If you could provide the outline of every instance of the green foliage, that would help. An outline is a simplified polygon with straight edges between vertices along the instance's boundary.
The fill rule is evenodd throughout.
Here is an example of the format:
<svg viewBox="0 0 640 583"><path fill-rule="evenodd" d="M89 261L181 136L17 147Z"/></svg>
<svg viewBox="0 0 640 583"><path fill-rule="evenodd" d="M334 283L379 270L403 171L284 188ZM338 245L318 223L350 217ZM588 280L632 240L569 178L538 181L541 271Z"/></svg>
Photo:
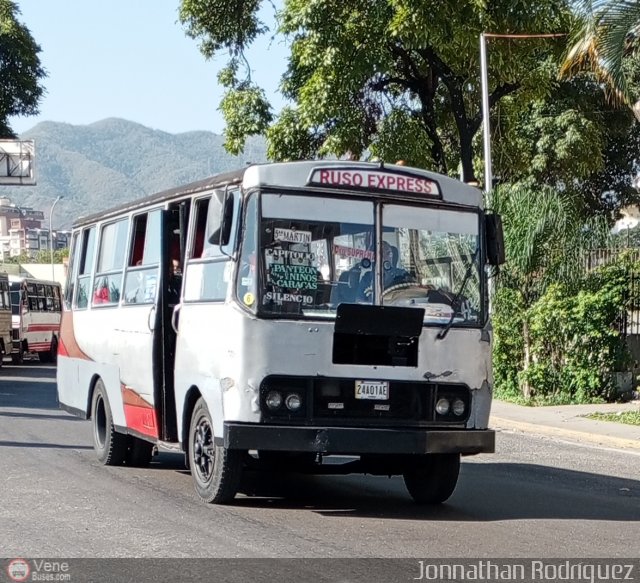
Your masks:
<svg viewBox="0 0 640 583"><path fill-rule="evenodd" d="M484 30L527 32L531 30L560 31L566 28L570 13L565 1L547 0L533 4L506 0L489 4L475 0L456 1L380 0L321 1L287 0L279 14L279 31L292 43L288 68L282 82L282 93L296 105L285 111L267 136L276 142L268 148L271 155L280 159L296 159L309 152L311 145L315 156L375 156L390 160L402 159L447 173L457 173L460 163L465 181L474 179L474 137L481 126L480 89L477 79L479 33ZM491 43L491 105L518 91L527 101L547 95L554 79L547 62L559 55L559 44L554 42L525 41L516 43ZM209 59L216 50L227 50L231 61L249 46L261 27L247 15L257 15L257 3L248 3L235 21L227 2L220 0L182 0L180 15L189 35L200 40L202 53ZM261 125L253 123L243 126L234 122L234 139L230 145L237 152L238 142ZM246 112L246 104L229 98L224 109L226 120L233 119L232 107Z"/></svg>
<svg viewBox="0 0 640 583"><path fill-rule="evenodd" d="M40 62L39 54L41 50L34 40L29 30L17 20L20 11L16 3L10 0L0 0L0 54L2 58L0 62L0 138L13 138L15 135L9 124L8 118L12 116L29 116L38 114L38 105L43 94L44 89L40 82L46 77L46 73Z"/></svg>
<svg viewBox="0 0 640 583"><path fill-rule="evenodd" d="M179 12L179 20L185 28L187 34L192 38L201 40L200 49L207 58L213 57L215 53L221 49L226 49L236 56L257 36L266 30L264 25L257 17L256 13L261 0L226 0L221 4L212 3L206 0L181 0Z"/></svg>
<svg viewBox="0 0 640 583"><path fill-rule="evenodd" d="M250 135L263 134L267 128L272 119L269 105L265 97L263 90L255 86L244 84L236 88L228 89L224 95L220 107L227 123L224 131L225 139L225 147L227 151L235 155L243 153L246 137Z"/></svg>
<svg viewBox="0 0 640 583"><path fill-rule="evenodd" d="M606 84L614 99L633 105L638 98L638 92L632 88L625 66L625 58L635 54L638 47L638 32L640 24L640 2L636 0L583 0L577 4L581 7L574 25L561 71L564 76L569 76L583 70L589 70L595 73L598 80Z"/></svg>
<svg viewBox="0 0 640 583"><path fill-rule="evenodd" d="M51 250L43 249L32 255L24 253L16 257L12 257L5 259L5 263L14 264L34 263L45 264L49 264L51 261ZM60 249L54 250L53 261L55 263L63 263L63 260L69 256L69 248Z"/></svg>
<svg viewBox="0 0 640 583"><path fill-rule="evenodd" d="M602 413L598 412L586 416L591 419L603 421L614 422L632 425L640 426L640 411L622 411L615 413Z"/></svg>
<svg viewBox="0 0 640 583"><path fill-rule="evenodd" d="M611 372L623 369L626 357L624 343L618 330L618 320L633 299L629 295L629 276L639 268L630 257L623 255L613 264L587 273L583 265L586 251L609 242L608 231L600 220L582 221L574 198L547 188L537 189L522 184L516 187L501 187L496 189L493 205L503 216L507 262L500 275L493 304L494 346L494 374L497 394L504 398L551 403L584 402L608 398L611 388Z"/></svg>
<svg viewBox="0 0 640 583"><path fill-rule="evenodd" d="M551 284L539 298L527 309L518 301L522 297L519 291L507 288L500 291L494 319L496 340L494 357L495 379L498 396L511 399L524 397L536 403L557 404L601 402L613 396L613 372L624 370L629 357L624 340L619 331L620 318L629 306L629 283L631 271L640 272L640 266L623 256L614 263L585 274L576 294L564 284ZM523 395L523 387L527 387L527 394Z"/></svg>
<svg viewBox="0 0 640 583"><path fill-rule="evenodd" d="M493 349L493 368L494 380L497 396L511 400L516 400L522 397L519 384L519 373L524 366L524 339L521 332L523 328L525 311L522 296L516 289L500 286L494 297L492 307L492 322L494 338Z"/></svg>

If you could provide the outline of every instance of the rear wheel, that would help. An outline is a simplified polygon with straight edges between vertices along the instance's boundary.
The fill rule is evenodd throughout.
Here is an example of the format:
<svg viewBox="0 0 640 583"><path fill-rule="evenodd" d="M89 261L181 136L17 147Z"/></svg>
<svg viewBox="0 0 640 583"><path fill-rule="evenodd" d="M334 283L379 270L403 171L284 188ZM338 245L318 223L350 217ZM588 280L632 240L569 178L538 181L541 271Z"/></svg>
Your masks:
<svg viewBox="0 0 640 583"><path fill-rule="evenodd" d="M243 451L227 449L214 443L214 437L212 419L205 402L201 397L197 402L191 418L189 437L189 459L191 472L196 492L203 501L209 503L224 504L232 501L239 488L244 461Z"/></svg>
<svg viewBox="0 0 640 583"><path fill-rule="evenodd" d="M12 363L18 365L23 364L24 360L24 350L22 344L17 352L13 353L12 352L11 357Z"/></svg>
<svg viewBox="0 0 640 583"><path fill-rule="evenodd" d="M457 484L460 467L460 454L431 454L420 457L415 467L405 471L403 475L406 487L415 502L419 504L439 504L447 500L452 494Z"/></svg>
<svg viewBox="0 0 640 583"><path fill-rule="evenodd" d="M40 362L47 363L56 363L57 359L57 354L58 342L55 336L52 339L49 351L43 352L39 352L38 354Z"/></svg>
<svg viewBox="0 0 640 583"><path fill-rule="evenodd" d="M128 446L127 435L116 432L113 423L112 415L105 388L102 380L98 379L95 386L92 401L91 414L93 429L94 448L98 460L105 465L121 465L125 460L127 454Z"/></svg>

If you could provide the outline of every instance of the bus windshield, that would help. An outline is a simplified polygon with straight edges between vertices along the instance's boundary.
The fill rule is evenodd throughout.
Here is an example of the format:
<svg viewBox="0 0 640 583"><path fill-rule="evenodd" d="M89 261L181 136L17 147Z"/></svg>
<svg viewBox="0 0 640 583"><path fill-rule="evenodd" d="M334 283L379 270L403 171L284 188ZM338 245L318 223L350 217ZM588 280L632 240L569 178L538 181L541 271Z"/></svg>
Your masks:
<svg viewBox="0 0 640 583"><path fill-rule="evenodd" d="M259 281L259 289L255 289L260 313L267 316L278 315L333 318L340 303L382 304L425 308L425 323L445 325L451 320L453 325L476 325L482 322L483 310L479 245L479 217L477 213L392 204L382 206L382 297L378 298L375 291L376 241L375 207L374 202L290 195L263 194L259 230L260 252L249 261L254 265L240 269L238 283L239 299ZM464 290L459 293L464 279Z"/></svg>

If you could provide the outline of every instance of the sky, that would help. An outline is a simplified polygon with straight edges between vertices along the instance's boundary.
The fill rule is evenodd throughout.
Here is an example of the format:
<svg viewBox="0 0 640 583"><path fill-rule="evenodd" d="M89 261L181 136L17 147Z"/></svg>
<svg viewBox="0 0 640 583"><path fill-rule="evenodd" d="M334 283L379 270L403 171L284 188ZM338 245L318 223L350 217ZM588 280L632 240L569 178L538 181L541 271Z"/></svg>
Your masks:
<svg viewBox="0 0 640 583"><path fill-rule="evenodd" d="M48 74L43 83L46 88L38 116L10 118L11 127L19 134L44 121L66 122L75 125L85 125L111 117L123 118L155 129L173 133L204 130L221 134L224 126L218 107L223 90L217 86L216 74L227 60L223 54L207 62L199 51L196 41L187 37L178 21L179 0L16 0L21 12L19 20L26 25L41 48L40 59ZM286 66L287 49L284 42L264 38L247 54L252 68L252 79L264 88L277 113L284 103L277 93L279 80ZM264 14L265 23L271 20L272 8Z"/></svg>

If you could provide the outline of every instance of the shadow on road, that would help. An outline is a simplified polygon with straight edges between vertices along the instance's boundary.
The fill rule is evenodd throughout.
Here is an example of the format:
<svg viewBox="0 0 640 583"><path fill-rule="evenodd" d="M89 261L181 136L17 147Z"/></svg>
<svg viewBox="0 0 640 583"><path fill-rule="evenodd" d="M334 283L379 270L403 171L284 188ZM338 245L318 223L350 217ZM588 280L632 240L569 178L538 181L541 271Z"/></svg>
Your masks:
<svg viewBox="0 0 640 583"><path fill-rule="evenodd" d="M43 443L39 442L24 442L0 440L0 447L8 447L46 449L74 449L93 450L92 446L72 444Z"/></svg>
<svg viewBox="0 0 640 583"><path fill-rule="evenodd" d="M235 505L242 507L260 507L311 510L327 517L338 516L369 517L387 519L465 521L491 521L533 519L640 521L640 481L555 468L535 464L484 463L465 465L457 489L446 504L434 507L415 505L407 494L401 477L386 478L354 476L345 477L246 473L241 491L249 496L236 498Z"/></svg>
<svg viewBox="0 0 640 583"><path fill-rule="evenodd" d="M55 381L55 367L51 365L43 365L36 362L18 366L6 366L0 370L0 411L4 408L51 409L58 410L57 391Z"/></svg>
<svg viewBox="0 0 640 583"><path fill-rule="evenodd" d="M61 410L59 414L35 413L14 412L12 411L9 412L0 410L0 417L29 419L44 420L60 420L76 422L80 422L84 420L68 414Z"/></svg>

